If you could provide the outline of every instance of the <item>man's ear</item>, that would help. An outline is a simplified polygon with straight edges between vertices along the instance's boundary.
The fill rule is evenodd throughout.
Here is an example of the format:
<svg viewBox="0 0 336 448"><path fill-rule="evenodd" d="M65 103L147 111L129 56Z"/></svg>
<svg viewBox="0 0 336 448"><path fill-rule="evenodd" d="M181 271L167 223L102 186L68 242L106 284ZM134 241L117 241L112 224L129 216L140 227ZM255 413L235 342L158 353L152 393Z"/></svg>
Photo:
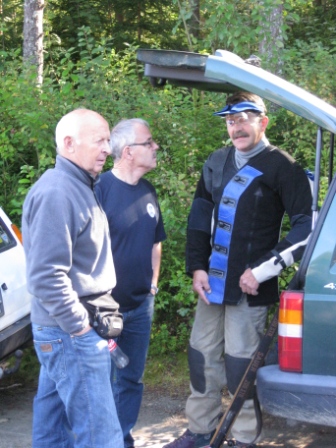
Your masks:
<svg viewBox="0 0 336 448"><path fill-rule="evenodd" d="M267 127L269 122L269 118L267 116L264 116L263 118L262 116L261 123L263 133L265 131Z"/></svg>
<svg viewBox="0 0 336 448"><path fill-rule="evenodd" d="M74 153L74 149L73 145L74 141L72 137L68 136L67 135L64 139L64 149L66 153Z"/></svg>
<svg viewBox="0 0 336 448"><path fill-rule="evenodd" d="M126 145L123 149L122 152L122 156L127 159L131 159L133 158L133 154L132 149L130 146Z"/></svg>

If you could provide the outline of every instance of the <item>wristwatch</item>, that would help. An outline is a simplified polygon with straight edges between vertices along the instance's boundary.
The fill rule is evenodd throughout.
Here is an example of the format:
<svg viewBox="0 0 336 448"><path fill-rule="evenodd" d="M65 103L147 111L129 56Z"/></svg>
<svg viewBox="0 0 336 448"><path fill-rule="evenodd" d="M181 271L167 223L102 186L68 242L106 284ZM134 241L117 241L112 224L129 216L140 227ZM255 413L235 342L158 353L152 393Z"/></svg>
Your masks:
<svg viewBox="0 0 336 448"><path fill-rule="evenodd" d="M154 285L155 284L151 284L151 288L150 289L154 291L154 295L155 295L159 292L159 288Z"/></svg>

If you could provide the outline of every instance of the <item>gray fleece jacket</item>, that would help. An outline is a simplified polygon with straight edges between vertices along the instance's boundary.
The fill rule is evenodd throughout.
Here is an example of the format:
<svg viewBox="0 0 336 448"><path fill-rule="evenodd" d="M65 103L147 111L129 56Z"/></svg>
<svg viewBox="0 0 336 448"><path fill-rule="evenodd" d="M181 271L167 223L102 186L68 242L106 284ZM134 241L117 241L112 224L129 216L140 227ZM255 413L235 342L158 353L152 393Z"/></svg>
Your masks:
<svg viewBox="0 0 336 448"><path fill-rule="evenodd" d="M55 169L48 169L29 191L23 206L22 231L27 263L27 280L29 292L35 296L32 302L31 317L32 322L44 326L59 326L66 332L72 334L80 331L89 324L88 313L78 298L85 296L110 292L115 285L116 281L107 220L94 195L93 187L97 179L93 179L90 174L66 159L57 155Z"/></svg>

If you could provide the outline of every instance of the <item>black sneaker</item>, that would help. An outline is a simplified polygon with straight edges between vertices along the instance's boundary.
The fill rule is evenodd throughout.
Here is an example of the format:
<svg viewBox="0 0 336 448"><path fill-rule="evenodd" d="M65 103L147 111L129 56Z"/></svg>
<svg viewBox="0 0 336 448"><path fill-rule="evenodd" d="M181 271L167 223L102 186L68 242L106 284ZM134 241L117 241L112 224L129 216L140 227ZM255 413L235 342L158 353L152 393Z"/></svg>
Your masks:
<svg viewBox="0 0 336 448"><path fill-rule="evenodd" d="M194 433L187 429L180 437L176 439L172 442L163 446L162 448L202 448L208 446L214 433L214 430L210 433L206 434L198 434Z"/></svg>

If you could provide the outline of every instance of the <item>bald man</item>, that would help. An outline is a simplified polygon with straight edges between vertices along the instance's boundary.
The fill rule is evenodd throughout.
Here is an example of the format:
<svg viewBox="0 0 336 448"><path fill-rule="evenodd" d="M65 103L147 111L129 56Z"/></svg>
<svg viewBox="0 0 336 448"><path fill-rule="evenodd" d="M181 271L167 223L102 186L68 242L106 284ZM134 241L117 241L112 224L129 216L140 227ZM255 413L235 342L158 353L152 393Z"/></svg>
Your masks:
<svg viewBox="0 0 336 448"><path fill-rule="evenodd" d="M22 229L27 262L27 279L29 291L35 296L32 302L31 317L35 349L41 365L38 389L34 402L33 429L33 448L117 448L123 446L123 438L117 415L110 382L111 362L106 340L101 338L90 325L89 315L83 304L83 298L90 297L97 301L104 297L112 298L109 294L116 283L107 221L104 213L97 203L93 190L99 174L110 151L109 145L110 133L109 126L105 119L96 112L85 109L78 109L67 114L59 122L56 128L57 155L55 168L47 170L28 193L23 208Z"/></svg>

